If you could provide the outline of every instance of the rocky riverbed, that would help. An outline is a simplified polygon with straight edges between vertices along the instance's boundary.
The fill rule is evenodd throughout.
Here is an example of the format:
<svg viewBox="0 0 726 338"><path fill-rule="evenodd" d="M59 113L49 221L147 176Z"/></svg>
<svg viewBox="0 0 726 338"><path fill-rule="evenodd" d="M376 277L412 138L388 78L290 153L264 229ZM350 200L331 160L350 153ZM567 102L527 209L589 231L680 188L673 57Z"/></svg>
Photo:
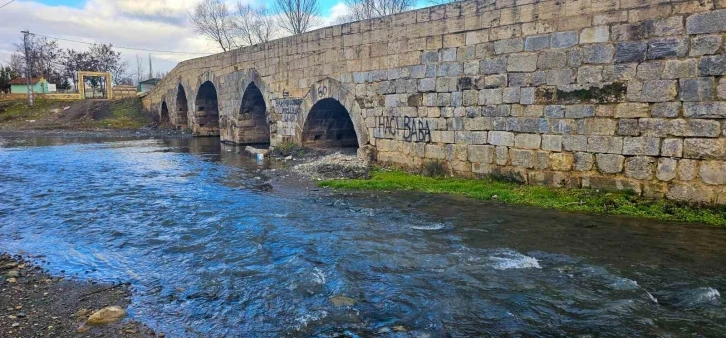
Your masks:
<svg viewBox="0 0 726 338"><path fill-rule="evenodd" d="M142 324L126 318L125 309L130 302L131 292L126 284L103 284L90 281L85 282L66 278L62 276L51 276L39 266L34 264L22 256L13 256L3 253L0 257L0 337L159 337L163 337Z"/></svg>

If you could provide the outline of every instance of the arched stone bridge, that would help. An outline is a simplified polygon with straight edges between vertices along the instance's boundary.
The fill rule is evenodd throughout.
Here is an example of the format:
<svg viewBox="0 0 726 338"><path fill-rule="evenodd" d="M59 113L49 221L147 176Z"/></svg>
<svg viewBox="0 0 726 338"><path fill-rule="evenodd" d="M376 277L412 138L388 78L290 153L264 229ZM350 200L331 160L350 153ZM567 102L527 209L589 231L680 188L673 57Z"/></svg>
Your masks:
<svg viewBox="0 0 726 338"><path fill-rule="evenodd" d="M427 161L441 161L452 173L460 175L501 175L529 183L563 186L627 189L649 196L701 202L726 203L726 125L726 0L470 0L336 26L180 63L143 99L145 107L178 126L190 128L197 136L218 135L222 141L238 143L293 143L321 147L358 147L381 163L412 168L421 167Z"/></svg>

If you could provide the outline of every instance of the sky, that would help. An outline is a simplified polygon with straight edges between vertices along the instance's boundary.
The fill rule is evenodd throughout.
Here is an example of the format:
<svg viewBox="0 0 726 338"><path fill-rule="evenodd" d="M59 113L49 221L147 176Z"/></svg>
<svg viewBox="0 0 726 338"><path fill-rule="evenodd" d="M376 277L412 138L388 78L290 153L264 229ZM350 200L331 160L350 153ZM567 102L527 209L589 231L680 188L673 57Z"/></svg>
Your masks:
<svg viewBox="0 0 726 338"><path fill-rule="evenodd" d="M188 14L199 0L17 0L0 9L0 64L7 64L15 48L13 44L22 42L21 30L28 30L34 34L79 41L99 43L111 43L118 46L167 51L176 51L194 53L216 53L221 51L215 45L192 31L188 21ZM146 66L150 54L153 61L154 72L171 70L178 62L203 55L197 54L176 54L156 52L120 50L124 59L128 61L135 73L137 56L143 60ZM329 24L346 14L347 9L342 0L320 0L323 21ZM86 51L88 46L82 43L59 41L60 47ZM270 2L269 0L240 0L245 3L259 4ZM1 6L11 0L0 0ZM238 0L226 0L232 4Z"/></svg>

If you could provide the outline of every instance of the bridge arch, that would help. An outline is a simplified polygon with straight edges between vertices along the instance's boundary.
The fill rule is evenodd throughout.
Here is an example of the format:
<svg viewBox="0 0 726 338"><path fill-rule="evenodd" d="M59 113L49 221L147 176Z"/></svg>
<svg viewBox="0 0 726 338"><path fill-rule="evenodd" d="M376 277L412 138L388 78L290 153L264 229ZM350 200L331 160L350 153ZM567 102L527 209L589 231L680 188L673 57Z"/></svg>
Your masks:
<svg viewBox="0 0 726 338"><path fill-rule="evenodd" d="M161 105L160 112L160 124L168 124L172 121L170 121L169 112L168 106L166 100L163 100Z"/></svg>
<svg viewBox="0 0 726 338"><path fill-rule="evenodd" d="M265 83L255 69L248 69L242 76L239 85L240 96L239 109L235 111L231 125L236 129L232 133L236 143L244 144L259 143L270 143L270 126L269 109L271 106L269 99L269 91Z"/></svg>
<svg viewBox="0 0 726 338"><path fill-rule="evenodd" d="M207 80L200 85L195 98L195 108L193 133L198 136L218 136L220 132L219 127L219 105L217 88L211 80Z"/></svg>
<svg viewBox="0 0 726 338"><path fill-rule="evenodd" d="M180 81L177 87L176 100L175 125L176 124L187 128L188 124L188 114L189 108L186 91Z"/></svg>
<svg viewBox="0 0 726 338"><path fill-rule="evenodd" d="M368 134L363 118L361 110L356 101L354 95L344 88L338 81L329 78L318 82L313 85L301 104L301 113L296 128L295 138L299 144L316 147L362 147L370 143Z"/></svg>

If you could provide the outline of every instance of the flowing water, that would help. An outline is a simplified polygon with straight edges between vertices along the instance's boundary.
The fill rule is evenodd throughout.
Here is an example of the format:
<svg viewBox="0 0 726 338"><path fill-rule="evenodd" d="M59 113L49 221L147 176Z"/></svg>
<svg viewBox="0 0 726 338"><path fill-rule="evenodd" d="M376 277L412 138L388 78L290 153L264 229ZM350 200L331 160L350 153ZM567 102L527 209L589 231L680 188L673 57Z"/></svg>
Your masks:
<svg viewBox="0 0 726 338"><path fill-rule="evenodd" d="M442 196L407 193L340 193L281 187L268 188L262 165L213 139L127 140L122 141L0 138L0 251L31 254L48 260L51 272L110 282L130 281L136 291L130 309L133 317L173 337L204 337L357 336L361 337L604 336L717 337L726 335L726 305L720 295L726 291L726 229L706 226L563 213Z"/></svg>

